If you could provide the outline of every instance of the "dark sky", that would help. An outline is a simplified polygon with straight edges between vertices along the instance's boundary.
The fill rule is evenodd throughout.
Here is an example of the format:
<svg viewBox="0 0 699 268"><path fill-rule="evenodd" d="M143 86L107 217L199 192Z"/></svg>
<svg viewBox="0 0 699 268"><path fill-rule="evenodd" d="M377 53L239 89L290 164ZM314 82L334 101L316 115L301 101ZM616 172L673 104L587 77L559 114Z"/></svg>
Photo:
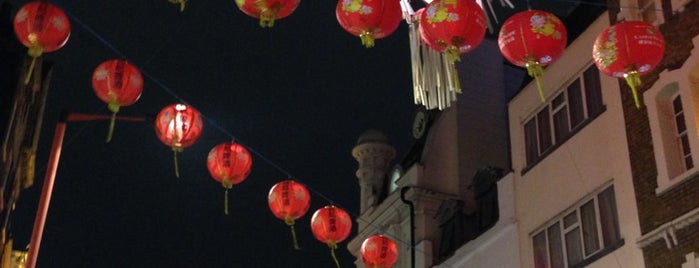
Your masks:
<svg viewBox="0 0 699 268"><path fill-rule="evenodd" d="M336 0L303 0L292 16L276 21L273 28L261 28L257 20L242 13L232 0L190 0L184 12L166 0L61 0L51 2L63 8L71 19L72 34L65 48L45 56L54 66L37 159L37 183L22 193L12 220L12 236L18 249L28 244L55 125L62 108L76 113L109 114L106 105L97 98L91 87L92 71L103 61L119 58L128 60L142 70L145 80L143 95L135 105L121 108L120 115L148 117L148 123L117 122L112 143L104 143L109 122L69 123L50 209L39 254L38 267L334 267L328 247L313 238L309 224L312 212L331 203L346 209L354 219L358 216L359 189L355 175L357 164L350 153L359 136L368 129L379 129L385 133L397 149L396 164L406 154L413 142L410 133L413 115L418 108L413 101L407 25L403 22L393 35L377 41L375 47L368 49L362 46L360 39L344 31L335 19ZM205 118L204 133L198 141L179 155L181 178L175 178L171 150L157 139L151 120L163 107L176 102L186 102L201 111ZM230 216L223 213L223 187L211 178L206 168L206 154L217 144L233 140L242 143L253 152L253 169L248 179L230 190ZM311 210L295 225L302 251L292 250L289 229L268 210L266 198L271 185L291 177L307 185L312 194ZM552 11L560 17L591 18L577 1L531 1L530 7ZM355 234L354 230L349 239L339 244L338 257L343 267L351 267L354 260L346 249L347 243ZM500 7L498 1L493 1L501 22L516 11ZM27 1L3 0L18 7ZM519 10L527 7L519 1L513 1ZM568 24L570 34L577 22Z"/></svg>
<svg viewBox="0 0 699 268"><path fill-rule="evenodd" d="M184 12L166 0L124 0L120 1L68 0L52 2L64 9L71 19L72 35L64 48L45 57L55 63L37 161L37 183L22 193L13 218L12 233L16 249L28 244L51 141L60 110L64 108L76 113L108 114L106 107L93 93L90 78L96 66L107 59L125 58L141 69L145 79L143 95L135 105L122 108L120 115L152 117L168 104L184 101L199 109L206 118L204 133L197 143L179 155L181 178L174 177L171 149L156 138L152 123L117 123L112 143L104 143L108 122L69 123L37 267L334 267L328 247L312 237L309 224L310 217L317 208L333 203L347 209L354 219L358 213L358 185L354 175L357 165L350 152L360 134L368 129L379 129L385 132L397 148L397 163L411 145L410 128L415 110L412 94L407 27L404 22L391 37L377 41L373 49L364 48L359 39L344 31L335 20L335 1L304 0L292 15L276 22L273 28L260 28L257 20L243 14L232 0L190 0ZM247 180L230 191L230 216L223 213L223 188L208 175L205 164L207 152L219 143L232 140L241 142L254 152L253 170ZM294 251L291 246L289 230L283 222L273 217L266 204L267 193L272 184L290 177L300 180L311 189L313 201L309 213L297 222L296 230L302 250ZM354 260L345 248L354 233L341 245L337 255L343 267L351 267ZM19 6L27 1L5 1Z"/></svg>

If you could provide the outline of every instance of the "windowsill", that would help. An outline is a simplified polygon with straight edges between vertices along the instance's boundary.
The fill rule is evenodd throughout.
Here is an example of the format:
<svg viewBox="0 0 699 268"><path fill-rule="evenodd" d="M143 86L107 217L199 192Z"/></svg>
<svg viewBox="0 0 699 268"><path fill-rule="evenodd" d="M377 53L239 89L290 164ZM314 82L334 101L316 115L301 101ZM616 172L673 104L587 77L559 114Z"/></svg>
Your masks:
<svg viewBox="0 0 699 268"><path fill-rule="evenodd" d="M699 168L695 167L671 179L667 178L662 178L659 176L657 180L659 186L655 190L656 196L660 196L666 193L680 185L693 179L699 177Z"/></svg>
<svg viewBox="0 0 699 268"><path fill-rule="evenodd" d="M594 262L600 259L610 253L621 247L625 244L625 239L621 239L613 244L612 244L582 261L581 262L574 265L570 266L570 268L578 268L585 267Z"/></svg>
<svg viewBox="0 0 699 268"><path fill-rule="evenodd" d="M528 163L528 165L523 168L521 172L521 176L525 174L539 163L543 161L545 158L575 135L576 134L583 129L590 123L606 111L606 105L602 105L602 107L597 114L594 114L590 116L576 127L577 128L572 129L570 133L564 138L559 142L553 145L549 148L537 159L532 163Z"/></svg>

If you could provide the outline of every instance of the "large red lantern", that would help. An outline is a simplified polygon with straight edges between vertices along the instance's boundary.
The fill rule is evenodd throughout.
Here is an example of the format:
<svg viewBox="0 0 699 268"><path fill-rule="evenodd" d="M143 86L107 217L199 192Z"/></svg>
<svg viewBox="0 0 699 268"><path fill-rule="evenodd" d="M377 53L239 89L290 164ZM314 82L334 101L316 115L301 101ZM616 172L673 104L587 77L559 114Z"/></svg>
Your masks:
<svg viewBox="0 0 699 268"><path fill-rule="evenodd" d="M432 48L449 56L451 62L459 61L460 55L469 52L480 44L484 38L486 27L485 17L482 8L473 0L435 0L427 5L424 12L420 17L421 34L426 43Z"/></svg>
<svg viewBox="0 0 699 268"><path fill-rule="evenodd" d="M202 135L203 123L198 111L192 107L184 104L173 104L166 107L160 111L156 118L155 127L156 133L159 139L165 144L171 147L173 151L176 177L179 177L179 172L177 158L177 154L187 147L195 143L197 139Z"/></svg>
<svg viewBox="0 0 699 268"><path fill-rule="evenodd" d="M609 27L602 31L598 36L594 44L592 54L595 63L600 71L607 75L619 78L624 78L631 89L635 103L637 108L641 108L637 93L636 88L641 85L641 81L640 76L652 71L662 60L665 49L665 41L659 30L654 26L646 22L640 21L628 21L616 24Z"/></svg>
<svg viewBox="0 0 699 268"><path fill-rule="evenodd" d="M300 0L235 0L236 3L239 9L249 16L260 19L260 27L272 27L275 20L284 18L290 15L296 9L300 2Z"/></svg>
<svg viewBox="0 0 699 268"><path fill-rule="evenodd" d="M213 148L210 151L207 158L207 167L213 179L221 183L225 189L224 210L225 214L228 215L228 192L232 187L232 186L240 183L246 179L251 170L252 162L252 158L248 150L243 146L234 142L226 142L218 145Z"/></svg>
<svg viewBox="0 0 699 268"><path fill-rule="evenodd" d="M565 48L567 40L567 34L565 26L559 18L549 12L537 10L528 10L516 14L507 19L502 26L499 33L498 42L500 50L505 58L511 63L517 66L527 68L528 74L535 78L541 99L545 102L545 97L543 91L540 78L543 73L543 67L548 65L557 59L563 52Z"/></svg>
<svg viewBox="0 0 699 268"><path fill-rule="evenodd" d="M345 30L354 35L360 37L363 45L368 48L374 46L374 40L383 38L393 33L399 25L402 18L402 13L399 1L395 0L339 0L336 9L336 17L339 23Z"/></svg>
<svg viewBox="0 0 699 268"><path fill-rule="evenodd" d="M52 52L57 50L65 45L70 35L71 29L69 20L63 11L57 7L49 3L42 1L36 1L27 3L21 7L15 16L14 21L14 31L19 40L24 46L28 47L28 55L32 57L32 61L25 80L26 85L31 78L36 59L41 56L43 52Z"/></svg>
<svg viewBox="0 0 699 268"><path fill-rule="evenodd" d="M345 240L349 235L352 228L352 222L348 213L344 210L331 205L317 210L313 215L311 221L311 229L316 239L327 244L331 250L331 254L338 268L340 267L335 254L335 249L337 248L337 244Z"/></svg>
<svg viewBox="0 0 699 268"><path fill-rule="evenodd" d="M92 80L92 87L99 99L108 104L108 108L112 113L112 117L107 138L107 142L111 141L115 120L116 114L119 110L121 106L128 106L133 104L138 100L141 95L143 87L143 80L141 74L138 69L124 60L109 60L100 64L93 73Z"/></svg>
<svg viewBox="0 0 699 268"><path fill-rule="evenodd" d="M285 180L274 185L270 190L268 196L268 204L270 209L276 218L283 220L289 226L291 230L294 248L299 249L294 229L294 221L306 214L310 206L310 194L305 186L293 180Z"/></svg>
<svg viewBox="0 0 699 268"><path fill-rule="evenodd" d="M398 249L396 243L390 239L382 235L376 235L366 239L362 244L360 250L361 257L363 262L367 268L390 268L396 263L398 256Z"/></svg>

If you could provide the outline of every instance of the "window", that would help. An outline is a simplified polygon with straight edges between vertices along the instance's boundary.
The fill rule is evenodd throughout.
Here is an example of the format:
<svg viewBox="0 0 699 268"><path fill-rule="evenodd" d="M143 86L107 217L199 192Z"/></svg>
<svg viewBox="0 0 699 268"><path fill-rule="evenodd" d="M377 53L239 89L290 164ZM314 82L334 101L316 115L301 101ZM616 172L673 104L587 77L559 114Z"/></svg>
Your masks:
<svg viewBox="0 0 699 268"><path fill-rule="evenodd" d="M595 65L590 65L583 73L578 76L537 113L524 123L524 129L527 164L528 169L534 164L576 132L587 122L601 113L604 109L602 99L599 72Z"/></svg>
<svg viewBox="0 0 699 268"><path fill-rule="evenodd" d="M584 200L582 205L577 206L563 214L560 218L555 219L532 236L535 268L555 268L578 267L586 265L619 247L622 241L619 228L615 200L614 187L612 185Z"/></svg>

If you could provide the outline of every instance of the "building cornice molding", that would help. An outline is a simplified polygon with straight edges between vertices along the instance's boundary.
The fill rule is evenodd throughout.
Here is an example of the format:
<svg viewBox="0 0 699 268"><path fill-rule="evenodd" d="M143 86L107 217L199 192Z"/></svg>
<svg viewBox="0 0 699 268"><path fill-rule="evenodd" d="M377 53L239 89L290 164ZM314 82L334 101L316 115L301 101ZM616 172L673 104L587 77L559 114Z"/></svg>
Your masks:
<svg viewBox="0 0 699 268"><path fill-rule="evenodd" d="M678 241L676 233L679 230L696 223L699 222L699 207L698 207L682 215L671 221L666 223L647 233L638 239L636 243L638 247L642 249L654 242L661 239L665 240L667 248L670 249L678 245Z"/></svg>

